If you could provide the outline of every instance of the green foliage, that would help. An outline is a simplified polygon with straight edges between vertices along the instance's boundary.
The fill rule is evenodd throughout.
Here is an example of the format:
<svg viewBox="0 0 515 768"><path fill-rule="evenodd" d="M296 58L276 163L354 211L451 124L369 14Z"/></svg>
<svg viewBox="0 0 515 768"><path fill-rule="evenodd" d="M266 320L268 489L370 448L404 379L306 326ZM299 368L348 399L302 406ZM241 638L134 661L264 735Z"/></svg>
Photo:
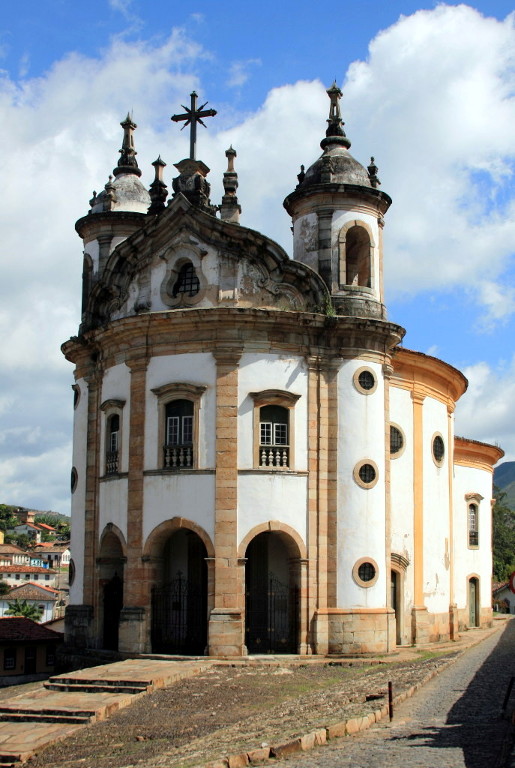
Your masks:
<svg viewBox="0 0 515 768"><path fill-rule="evenodd" d="M8 603L8 609L4 614L8 616L21 616L38 622L43 612L38 606L28 603L24 600L17 599Z"/></svg>
<svg viewBox="0 0 515 768"><path fill-rule="evenodd" d="M14 515L14 511L16 507L10 505L0 504L0 530L4 531L4 532L15 527L19 522L18 518Z"/></svg>
<svg viewBox="0 0 515 768"><path fill-rule="evenodd" d="M499 582L506 581L515 569L515 512L506 504L506 494L497 488L494 489L495 503L493 510L493 572L494 580Z"/></svg>
<svg viewBox="0 0 515 768"><path fill-rule="evenodd" d="M11 589L10 585L6 582L4 581L0 581L0 596L7 594L10 590Z"/></svg>

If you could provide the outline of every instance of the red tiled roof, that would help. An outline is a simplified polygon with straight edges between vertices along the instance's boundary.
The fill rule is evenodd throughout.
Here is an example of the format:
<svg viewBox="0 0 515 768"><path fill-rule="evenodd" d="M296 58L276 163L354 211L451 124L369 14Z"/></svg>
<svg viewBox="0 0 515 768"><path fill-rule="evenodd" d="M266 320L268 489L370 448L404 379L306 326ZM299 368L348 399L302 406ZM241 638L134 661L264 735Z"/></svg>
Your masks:
<svg viewBox="0 0 515 768"><path fill-rule="evenodd" d="M0 642L8 642L39 641L46 641L50 640L57 641L61 640L62 635L24 617L0 617Z"/></svg>
<svg viewBox="0 0 515 768"><path fill-rule="evenodd" d="M23 549L15 545L8 543L0 544L0 554L21 554L19 553L27 554Z"/></svg>
<svg viewBox="0 0 515 768"><path fill-rule="evenodd" d="M37 566L23 565L10 565L6 566L0 566L0 573L36 573L55 574L56 572L52 569L45 568Z"/></svg>
<svg viewBox="0 0 515 768"><path fill-rule="evenodd" d="M54 531L57 530L52 526L45 524L46 523L37 522L36 525L37 527L47 529L45 530Z"/></svg>
<svg viewBox="0 0 515 768"><path fill-rule="evenodd" d="M9 601L12 599L22 599L56 601L58 593L57 590L53 590L32 582L28 582L18 586L12 587L9 593L6 593L6 595L2 596L4 600Z"/></svg>

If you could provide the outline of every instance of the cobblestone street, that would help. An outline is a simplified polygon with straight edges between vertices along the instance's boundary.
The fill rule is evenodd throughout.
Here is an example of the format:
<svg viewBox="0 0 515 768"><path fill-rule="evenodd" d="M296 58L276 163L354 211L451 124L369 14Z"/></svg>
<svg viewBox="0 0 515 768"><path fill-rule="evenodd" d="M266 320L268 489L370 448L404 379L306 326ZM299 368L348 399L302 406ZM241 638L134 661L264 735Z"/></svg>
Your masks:
<svg viewBox="0 0 515 768"><path fill-rule="evenodd" d="M443 671L413 697L397 707L393 722L384 721L369 730L344 739L334 741L313 751L288 760L285 764L289 768L409 768L496 768L500 766L504 740L508 737L511 727L502 716L501 709L510 678L515 675L515 622L509 622L501 636L494 635L472 649ZM515 697L512 693L507 709L508 714L515 710Z"/></svg>

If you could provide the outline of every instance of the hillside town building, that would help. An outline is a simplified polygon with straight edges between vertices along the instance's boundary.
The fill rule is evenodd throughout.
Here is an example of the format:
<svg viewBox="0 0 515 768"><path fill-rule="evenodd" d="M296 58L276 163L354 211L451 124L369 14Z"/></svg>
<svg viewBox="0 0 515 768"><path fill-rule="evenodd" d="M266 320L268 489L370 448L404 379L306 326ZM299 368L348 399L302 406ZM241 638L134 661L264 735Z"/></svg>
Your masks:
<svg viewBox="0 0 515 768"><path fill-rule="evenodd" d="M455 638L461 628L490 624L492 467L502 455L501 449L454 435L454 409L467 387L465 376L443 361L400 346L405 330L388 319L383 293L383 229L391 198L381 189L373 157L367 169L352 157L340 112L341 92L335 84L328 91L331 106L320 157L298 175L298 182L284 202L293 230L293 258L266 236L241 225L235 150L229 147L221 205L211 203L207 166L196 158L196 139L192 129L190 157L177 162L170 198L163 178L165 163L158 157L149 191L141 183L134 142L135 123L127 115L119 161L103 191L92 195L90 211L75 224L84 246L82 320L77 336L63 344L64 355L75 364L70 601L66 618L66 643L73 646L114 649L130 653L153 652L231 656L260 653L334 654L389 653L398 645ZM215 111L198 108L194 93L188 111L173 118L195 124Z"/></svg>

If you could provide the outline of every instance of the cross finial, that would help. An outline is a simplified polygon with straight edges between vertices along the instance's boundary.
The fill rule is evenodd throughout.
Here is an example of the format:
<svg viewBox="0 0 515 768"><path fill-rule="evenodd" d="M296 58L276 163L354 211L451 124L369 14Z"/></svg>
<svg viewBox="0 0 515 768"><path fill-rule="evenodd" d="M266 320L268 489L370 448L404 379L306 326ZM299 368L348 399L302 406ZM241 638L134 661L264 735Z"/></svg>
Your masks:
<svg viewBox="0 0 515 768"><path fill-rule="evenodd" d="M179 115L173 115L171 118L172 121L177 122L184 121L184 126L180 129L182 130L188 125L190 125L190 160L196 160L196 130L197 122L206 127L201 118L214 116L218 113L213 109L203 110L208 102L206 102L197 109L197 94L194 90L190 95L191 101L190 108L182 105L186 112Z"/></svg>

